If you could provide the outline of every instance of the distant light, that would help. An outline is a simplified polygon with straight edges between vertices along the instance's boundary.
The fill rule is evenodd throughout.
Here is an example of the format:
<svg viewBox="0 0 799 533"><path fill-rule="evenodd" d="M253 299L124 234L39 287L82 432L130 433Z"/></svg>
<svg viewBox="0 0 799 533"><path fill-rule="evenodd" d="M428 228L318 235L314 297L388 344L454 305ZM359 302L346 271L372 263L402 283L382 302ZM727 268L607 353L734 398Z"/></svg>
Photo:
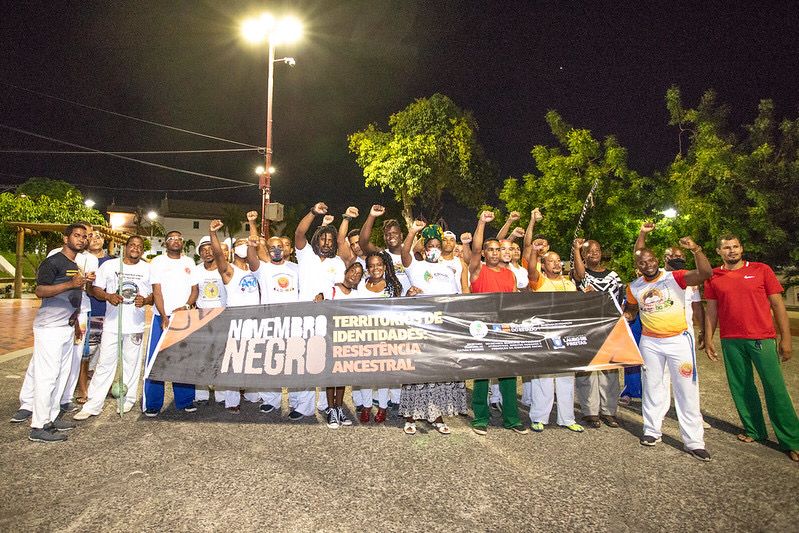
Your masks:
<svg viewBox="0 0 799 533"><path fill-rule="evenodd" d="M158 214L156 211L152 210L146 214L147 218L151 221L153 221L158 218Z"/></svg>
<svg viewBox="0 0 799 533"><path fill-rule="evenodd" d="M241 29L241 35L247 41L253 44L257 44L269 39L272 44L285 44L297 41L302 35L303 31L302 24L297 18L289 16L277 21L268 13L264 13L259 17L246 19L242 22Z"/></svg>
<svg viewBox="0 0 799 533"><path fill-rule="evenodd" d="M662 212L663 216L670 219L676 218L677 214L678 214L676 210L673 208L669 208Z"/></svg>
<svg viewBox="0 0 799 533"><path fill-rule="evenodd" d="M284 44L296 42L302 37L303 31L302 23L295 17L287 16L282 19L276 26L272 39L275 44Z"/></svg>
<svg viewBox="0 0 799 533"><path fill-rule="evenodd" d="M91 199L86 198L88 199L85 199L84 203L86 207L91 209L92 208L97 204Z"/></svg>
<svg viewBox="0 0 799 533"><path fill-rule="evenodd" d="M257 176L260 176L264 174L265 172L265 167L260 165L255 168L255 172Z"/></svg>
<svg viewBox="0 0 799 533"><path fill-rule="evenodd" d="M23 193L24 194L20 194L20 198L27 198L27 195Z"/></svg>
<svg viewBox="0 0 799 533"><path fill-rule="evenodd" d="M271 175L275 173L276 171L275 167L274 166L270 166L268 169L268 173Z"/></svg>
<svg viewBox="0 0 799 533"><path fill-rule="evenodd" d="M112 228L116 230L124 227L126 220L125 214L121 213L112 213L109 220Z"/></svg>

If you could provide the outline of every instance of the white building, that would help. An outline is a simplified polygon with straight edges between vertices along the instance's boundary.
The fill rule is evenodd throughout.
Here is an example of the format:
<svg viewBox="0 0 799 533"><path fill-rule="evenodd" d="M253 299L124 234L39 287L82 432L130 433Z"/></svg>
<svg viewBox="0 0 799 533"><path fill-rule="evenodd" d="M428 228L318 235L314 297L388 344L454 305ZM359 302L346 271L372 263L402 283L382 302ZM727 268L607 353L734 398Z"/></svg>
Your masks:
<svg viewBox="0 0 799 533"><path fill-rule="evenodd" d="M210 220L226 218L224 214L239 211L242 221L235 230L227 229L231 237L245 237L250 231L244 214L250 210L256 210L255 206L227 203L175 200L164 197L158 208L154 210L157 214L156 222L166 231L180 231L183 236L187 254L195 254L197 244L202 237L208 235ZM123 231L134 234L138 231L145 237L149 237L150 223L147 217L148 209L113 204L108 206L107 211L112 229ZM162 253L164 249L164 237L154 236L151 240L152 253ZM221 234L228 235L223 227Z"/></svg>

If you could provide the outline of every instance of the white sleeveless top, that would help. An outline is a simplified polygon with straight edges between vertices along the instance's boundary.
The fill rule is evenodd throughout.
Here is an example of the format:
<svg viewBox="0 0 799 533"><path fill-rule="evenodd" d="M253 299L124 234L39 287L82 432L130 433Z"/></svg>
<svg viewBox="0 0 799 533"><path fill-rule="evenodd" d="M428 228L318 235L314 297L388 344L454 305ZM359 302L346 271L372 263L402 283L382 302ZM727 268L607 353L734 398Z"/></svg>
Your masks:
<svg viewBox="0 0 799 533"><path fill-rule="evenodd" d="M260 305L260 296L258 282L254 274L247 270L244 270L232 264L233 274L226 286L226 292L227 306L231 307L253 305Z"/></svg>

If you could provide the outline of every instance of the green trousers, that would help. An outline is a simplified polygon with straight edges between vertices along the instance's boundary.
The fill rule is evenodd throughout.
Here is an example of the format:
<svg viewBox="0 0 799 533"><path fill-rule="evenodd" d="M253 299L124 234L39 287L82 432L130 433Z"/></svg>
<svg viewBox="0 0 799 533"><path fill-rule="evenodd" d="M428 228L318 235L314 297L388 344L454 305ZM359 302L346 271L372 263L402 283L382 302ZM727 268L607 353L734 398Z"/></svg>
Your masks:
<svg viewBox="0 0 799 533"><path fill-rule="evenodd" d="M503 425L506 428L510 428L515 427L521 424L518 413L518 407L516 399L517 380L515 376L508 378L500 378L498 381L501 394L504 401L502 405ZM472 406L474 413L474 419L471 424L475 427L480 427L484 428L488 426L490 415L488 402L489 380L474 380L474 384L472 394Z"/></svg>
<svg viewBox="0 0 799 533"><path fill-rule="evenodd" d="M752 340L748 339L722 339L721 342L726 373L731 394L746 434L755 440L763 441L768 438L760 398L754 382L753 362L763 386L767 409L773 429L782 450L799 450L799 420L786 387L780 366L775 339Z"/></svg>

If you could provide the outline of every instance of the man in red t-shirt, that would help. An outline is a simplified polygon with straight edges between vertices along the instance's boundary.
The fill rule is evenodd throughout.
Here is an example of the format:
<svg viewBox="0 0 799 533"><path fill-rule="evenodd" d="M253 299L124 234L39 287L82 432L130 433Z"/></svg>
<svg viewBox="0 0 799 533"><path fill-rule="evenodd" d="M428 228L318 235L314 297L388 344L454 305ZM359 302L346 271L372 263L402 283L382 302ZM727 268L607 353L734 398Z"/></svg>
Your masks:
<svg viewBox="0 0 799 533"><path fill-rule="evenodd" d="M721 347L730 390L745 431L737 436L742 442L766 441L767 433L758 392L755 386L752 368L753 363L761 379L770 420L779 443L793 461L799 462L799 420L786 387L780 366L780 358L783 362L790 359L792 350L789 321L781 294L783 289L770 267L762 263L743 261L743 248L738 237L733 235L725 235L719 238L717 252L723 260L723 266L714 269L712 278L705 282L704 296L708 303L706 314L707 323L705 344L708 357L715 362L719 358L712 341L716 326L720 326ZM772 311L780 333L780 344L776 344L776 333L772 319Z"/></svg>
<svg viewBox="0 0 799 533"><path fill-rule="evenodd" d="M472 242L472 249L469 266L472 293L511 292L517 291L516 277L513 272L500 264L500 242L496 239L489 239L484 242L485 225L494 219L494 214L489 211L482 211ZM488 402L489 381L485 379L474 379L472 402L474 418L471 424L473 431L481 436L486 434L490 416ZM516 400L516 377L507 377L498 379L502 396L513 400L505 403L502 411L504 427L520 434L525 434L529 431L520 422ZM486 263L480 262L482 257Z"/></svg>

